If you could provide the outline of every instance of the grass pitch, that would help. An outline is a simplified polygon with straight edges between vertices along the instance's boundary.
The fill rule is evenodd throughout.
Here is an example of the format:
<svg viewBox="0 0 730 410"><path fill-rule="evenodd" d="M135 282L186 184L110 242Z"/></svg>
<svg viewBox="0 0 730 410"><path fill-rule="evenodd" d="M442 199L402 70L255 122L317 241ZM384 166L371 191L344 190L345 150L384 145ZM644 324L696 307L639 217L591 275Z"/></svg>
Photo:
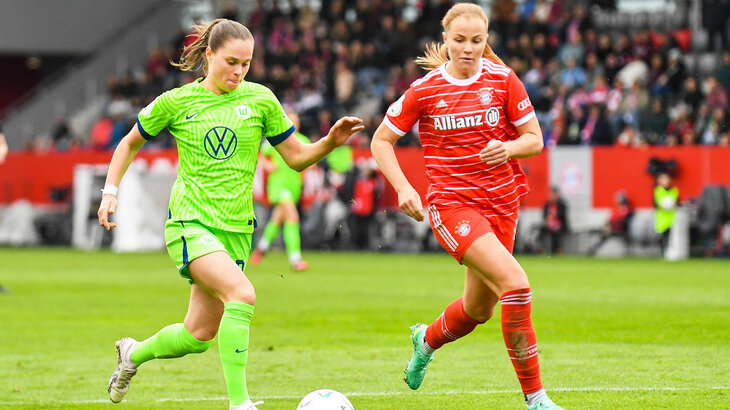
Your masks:
<svg viewBox="0 0 730 410"><path fill-rule="evenodd" d="M519 387L503 345L497 310L494 318L467 337L438 351L420 390L412 393L400 379L411 352L408 325L433 320L463 289L463 270L446 254L407 255L306 252L311 268L307 273L292 273L282 253L267 254L260 266L246 268L258 292L252 329L248 373L250 394L254 400L265 399L262 409L294 409L302 396L317 388L332 388L347 394L357 409L524 409ZM567 408L730 408L730 261L720 260L661 261L518 257L529 274L533 291L533 319L538 335L543 381L553 400ZM11 291L0 295L0 408L49 408L186 409L227 408L226 393L216 343L204 354L150 362L141 367L123 404L109 403L105 385L115 365L114 340L127 335L141 340L168 324L182 321L187 307L189 284L179 278L166 253L124 254L57 249L0 249L0 283Z"/></svg>

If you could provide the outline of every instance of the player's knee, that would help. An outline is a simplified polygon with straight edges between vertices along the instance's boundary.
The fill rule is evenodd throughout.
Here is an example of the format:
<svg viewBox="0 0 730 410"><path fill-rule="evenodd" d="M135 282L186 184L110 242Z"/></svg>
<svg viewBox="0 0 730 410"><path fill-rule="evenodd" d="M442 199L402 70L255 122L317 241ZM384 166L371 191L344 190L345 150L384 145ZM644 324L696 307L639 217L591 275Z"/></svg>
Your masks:
<svg viewBox="0 0 730 410"><path fill-rule="evenodd" d="M254 288L249 284L235 286L232 290L231 288L225 302L233 301L248 304L253 306L255 304L256 296Z"/></svg>
<svg viewBox="0 0 730 410"><path fill-rule="evenodd" d="M502 278L499 284L500 289L502 294L506 292L522 289L525 289L530 287L527 275L522 269L515 269L514 271Z"/></svg>

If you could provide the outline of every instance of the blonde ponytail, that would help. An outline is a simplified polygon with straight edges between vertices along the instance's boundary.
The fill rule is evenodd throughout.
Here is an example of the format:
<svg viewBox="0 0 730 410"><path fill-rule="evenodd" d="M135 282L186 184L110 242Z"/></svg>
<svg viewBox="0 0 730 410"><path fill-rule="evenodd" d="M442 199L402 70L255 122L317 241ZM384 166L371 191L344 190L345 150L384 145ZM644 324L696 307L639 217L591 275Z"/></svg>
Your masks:
<svg viewBox="0 0 730 410"><path fill-rule="evenodd" d="M427 46L424 55L416 58L415 62L423 68L429 71L434 69L444 63L449 61L446 44L440 43L432 43ZM467 3L457 3L449 9L442 20L442 28L447 32L451 23L455 18L466 15L472 15L482 19L488 26L488 20L484 12L481 7L475 4ZM487 43L482 56L494 62L502 65L506 65L494 52Z"/></svg>
<svg viewBox="0 0 730 410"><path fill-rule="evenodd" d="M447 49L445 44L441 43L434 43L427 44L424 56L417 57L415 61L421 67L428 71L430 71L438 67L442 64L448 61Z"/></svg>

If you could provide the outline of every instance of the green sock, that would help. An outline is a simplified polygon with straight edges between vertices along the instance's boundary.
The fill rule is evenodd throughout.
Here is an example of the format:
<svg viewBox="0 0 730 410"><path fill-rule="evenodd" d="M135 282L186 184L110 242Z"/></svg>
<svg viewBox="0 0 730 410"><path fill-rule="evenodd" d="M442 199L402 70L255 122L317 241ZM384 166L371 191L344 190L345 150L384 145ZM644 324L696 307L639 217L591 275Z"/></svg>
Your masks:
<svg viewBox="0 0 730 410"><path fill-rule="evenodd" d="M291 260L293 256L297 260L301 258L301 247L300 226L299 222L287 222L284 224L283 233L285 246L288 254Z"/></svg>
<svg viewBox="0 0 730 410"><path fill-rule="evenodd" d="M245 371L247 362L249 342L249 328L253 314L254 306L240 302L227 302L225 306L223 315L220 323L218 341L221 360L231 405L239 405L249 399L246 383Z"/></svg>
<svg viewBox="0 0 730 410"><path fill-rule="evenodd" d="M132 362L138 365L153 359L181 357L189 353L200 353L206 351L213 341L200 341L194 338L185 327L183 323L176 323L161 329L158 333L147 339L138 343L131 355Z"/></svg>
<svg viewBox="0 0 730 410"><path fill-rule="evenodd" d="M279 227L276 222L271 221L267 224L265 228L260 242L259 249L264 252L268 250L269 246L275 241L279 233Z"/></svg>

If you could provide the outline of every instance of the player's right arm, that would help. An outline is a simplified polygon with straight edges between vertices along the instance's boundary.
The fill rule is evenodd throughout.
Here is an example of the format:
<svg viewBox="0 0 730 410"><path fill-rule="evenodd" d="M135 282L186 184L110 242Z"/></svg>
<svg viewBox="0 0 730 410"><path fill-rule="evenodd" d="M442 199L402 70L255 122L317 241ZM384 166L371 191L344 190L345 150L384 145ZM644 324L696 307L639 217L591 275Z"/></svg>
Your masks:
<svg viewBox="0 0 730 410"><path fill-rule="evenodd" d="M128 134L121 140L114 152L112 159L110 163L105 185L119 186L121 179L139 150L146 140L142 135L139 129L139 125L135 124ZM110 194L104 194L98 211L99 223L108 230L116 226L116 223L109 221L109 216L115 212L117 205L117 200L116 195Z"/></svg>
<svg viewBox="0 0 730 410"><path fill-rule="evenodd" d="M394 144L401 137L390 129L385 123L381 123L374 135L371 144L371 151L381 171L385 176L394 188L398 195L399 208L406 214L419 222L424 220L423 208L420 196L408 181L399 165L395 153Z"/></svg>
<svg viewBox="0 0 730 410"><path fill-rule="evenodd" d="M419 119L421 115L421 109L415 87L422 80L417 80L399 99L391 104L382 123L376 131L371 142L371 151L380 169L398 194L399 208L406 214L419 222L424 220L423 205L419 194L408 181L398 163L394 148L395 142L409 130Z"/></svg>

